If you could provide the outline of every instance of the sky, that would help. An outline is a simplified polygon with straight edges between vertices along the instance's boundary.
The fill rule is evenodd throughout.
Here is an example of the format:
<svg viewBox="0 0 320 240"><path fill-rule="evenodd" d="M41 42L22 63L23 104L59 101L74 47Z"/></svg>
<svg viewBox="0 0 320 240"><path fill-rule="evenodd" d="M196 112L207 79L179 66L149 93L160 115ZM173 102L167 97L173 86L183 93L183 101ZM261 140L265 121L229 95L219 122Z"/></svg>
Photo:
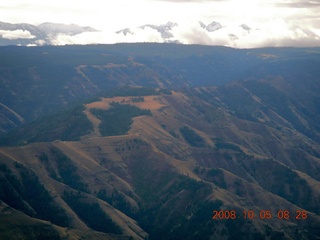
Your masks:
<svg viewBox="0 0 320 240"><path fill-rule="evenodd" d="M299 47L320 46L320 0L309 1L305 0L282 0L278 1L270 0L188 0L119 0L115 1L87 0L57 0L53 1L33 0L12 0L0 2L0 21L12 23L27 23L36 25L47 22L70 24L76 24L82 26L89 26L98 30L97 32L87 32L72 36L62 34L52 37L52 44L73 44L131 42L153 42L174 41L187 44L221 45L240 48L275 46L294 46ZM149 27L139 28L145 24L162 25L170 22L177 23L170 31L172 38L163 39L159 31ZM200 26L199 21L207 25L213 22L219 23L221 28L213 32L209 32ZM22 37L33 38L28 31L11 33L0 31L2 37L18 34ZM131 33L125 35L122 33L118 34L115 32L130 27Z"/></svg>

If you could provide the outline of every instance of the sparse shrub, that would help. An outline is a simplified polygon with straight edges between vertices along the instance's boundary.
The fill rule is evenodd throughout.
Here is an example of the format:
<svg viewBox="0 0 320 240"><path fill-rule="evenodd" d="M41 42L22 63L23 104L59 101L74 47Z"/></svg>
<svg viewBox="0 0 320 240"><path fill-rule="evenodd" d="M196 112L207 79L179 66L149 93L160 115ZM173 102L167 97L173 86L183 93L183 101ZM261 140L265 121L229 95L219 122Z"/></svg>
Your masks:
<svg viewBox="0 0 320 240"><path fill-rule="evenodd" d="M144 97L133 97L131 98L132 102L138 103L136 102L144 102Z"/></svg>

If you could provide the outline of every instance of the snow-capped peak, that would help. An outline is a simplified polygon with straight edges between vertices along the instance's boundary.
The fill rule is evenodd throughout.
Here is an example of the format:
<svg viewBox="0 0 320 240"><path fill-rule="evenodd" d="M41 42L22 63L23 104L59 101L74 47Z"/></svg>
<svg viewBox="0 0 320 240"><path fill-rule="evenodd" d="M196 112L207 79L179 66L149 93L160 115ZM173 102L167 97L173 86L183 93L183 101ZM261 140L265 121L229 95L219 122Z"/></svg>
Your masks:
<svg viewBox="0 0 320 240"><path fill-rule="evenodd" d="M71 35L76 35L85 32L93 32L98 31L90 27L84 27L73 24L66 25L68 24L51 23L47 22L48 23L43 23L37 26L40 30L47 34L55 35L61 33Z"/></svg>
<svg viewBox="0 0 320 240"><path fill-rule="evenodd" d="M207 30L209 32L213 32L218 30L222 28L222 25L218 22L214 21L207 25L206 25L202 22L200 21L199 23L202 28Z"/></svg>

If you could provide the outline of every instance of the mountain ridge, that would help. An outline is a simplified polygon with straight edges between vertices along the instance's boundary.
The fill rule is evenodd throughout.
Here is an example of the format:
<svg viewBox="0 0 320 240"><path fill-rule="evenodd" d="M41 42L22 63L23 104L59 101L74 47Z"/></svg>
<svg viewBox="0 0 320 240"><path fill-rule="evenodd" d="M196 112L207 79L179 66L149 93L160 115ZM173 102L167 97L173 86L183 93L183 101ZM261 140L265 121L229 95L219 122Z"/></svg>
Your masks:
<svg viewBox="0 0 320 240"><path fill-rule="evenodd" d="M85 32L96 32L96 30L90 27L83 27L73 24L68 24L50 23L48 22L37 25L38 26L26 23L19 23L15 24L3 22L0 22L0 46L11 45L33 46L40 45L48 45L52 44L55 37L60 34L64 34L72 36ZM29 35L25 37L27 33ZM21 30L23 33L22 35Z"/></svg>
<svg viewBox="0 0 320 240"><path fill-rule="evenodd" d="M228 46L237 46L237 42L242 42L239 46L243 46L243 38L250 40L259 29L254 29L243 23L236 26L230 25L223 25L217 21L212 21L207 24L201 21L188 23L188 25L181 24L177 22L167 21L166 23L160 24L154 24L148 23L134 27L125 27L113 32L114 36L110 37L117 43L138 41L139 42L152 42L186 44L200 43L210 45L216 45L216 42L224 42ZM104 34L99 35L99 32L102 33L107 30L97 30L88 26L84 27L73 24L50 23L46 22L38 25L34 25L27 23L20 23L14 24L12 23L0 22L0 46L10 45L27 46L59 45L72 44L82 44L93 43L95 44L104 43L101 39L104 39L105 43L111 42L105 38ZM84 33L91 33L97 32L97 35L91 34L90 40L74 37L75 36ZM194 34L200 34L204 39L201 41L200 39L196 40L196 36L190 36ZM191 29L193 33L186 33L186 28Z"/></svg>
<svg viewBox="0 0 320 240"><path fill-rule="evenodd" d="M190 192L181 194L194 188L195 201L201 203L194 214L207 204L213 207L223 203L223 209L249 210L248 206L256 212L271 209L273 216L280 209L289 209L292 214L296 211L308 210L309 233L317 234L312 226L320 220L316 198L320 193L318 186L319 172L310 170L319 169L318 160L319 147L301 135L297 135L298 142L287 134L281 137L287 139L287 149L297 148L294 154L299 156L303 153L309 152L298 165L288 165L288 157L270 154L269 149L276 151L276 147L268 146L261 148L257 140L259 135L265 139L262 143L268 143L269 139L279 138L282 130L268 127L265 131L257 130L257 124L251 120L237 119L230 110L222 111L217 108L208 108L208 104L190 92L185 93L177 92L167 95L150 96L143 105L152 107L152 116L134 117L131 129L126 135L86 138L79 141L57 141L45 143L35 143L15 148L1 148L1 155L6 154L8 161L18 159L22 160L29 156L28 161L19 162L35 172L45 171L53 178L83 192L89 191L91 196L100 191L99 198L110 201L112 187L98 188L107 183L117 190L119 194L124 194L127 204L118 206L116 201L111 203L136 219L149 234L152 239L157 239L157 231L152 229L157 225L160 231L167 229L162 215L147 214L148 211L154 212L159 206L164 212L168 203L176 207L175 214L184 212L173 201L178 201L185 206L181 199L189 199ZM284 228L285 223L275 216L268 223L270 234L280 236L284 239L290 239L294 236L288 228ZM78 177L68 181L59 168L61 161L57 156L68 159L75 167ZM142 102L134 100L133 96L118 98L110 98L108 102L117 101L122 104L138 105ZM247 222L248 227L260 231L260 238L266 233L260 229L267 223L257 219L251 223ZM226 222L216 222L211 229L219 229L221 224L226 228L230 237L230 220ZM307 228L306 222L301 220L289 220L297 227ZM104 110L107 102L103 100L91 103L92 107L100 107ZM160 191L159 200L150 194L151 188L156 186ZM168 187L174 187L177 195L166 196ZM208 219L202 219L199 223L211 220L212 209L206 215ZM251 135L255 135L250 143L245 144L244 139ZM153 100L161 103L163 107L153 108ZM203 106L216 115L203 114ZM129 201L135 207L130 210L126 207ZM183 126L187 126L189 133L182 132ZM312 149L301 146L302 141ZM154 225L150 225L151 217L155 219ZM205 115L214 117L204 121ZM198 145L198 141L205 141L204 145ZM272 177L273 181L265 181L267 177ZM201 88L209 93L211 89ZM241 236L247 236L239 229ZM209 202L201 202L202 197ZM173 234L183 234L185 230ZM225 130L219 132L219 127ZM53 165L54 160L59 165ZM309 164L315 164L310 169ZM267 165L270 171L265 171ZM150 210L144 212L144 207ZM81 202L86 198L80 197ZM214 234L209 230L208 235ZM181 187L186 190L180 192ZM244 124L249 125L244 129ZM211 94L216 95L215 90ZM66 196L62 195L66 202ZM229 125L237 128L227 127Z"/></svg>
<svg viewBox="0 0 320 240"><path fill-rule="evenodd" d="M15 47L0 47L2 58L0 62L1 84L0 102L18 114L27 122L33 120L38 117L52 113L59 109L98 95L103 91L127 85L131 85L177 89L185 87L191 87L211 85L223 85L235 80L273 76L284 76L293 81L298 81L308 75L303 69L308 68L313 76L320 75L317 69L319 48L289 48L239 49L193 45L161 44L117 44L113 45L65 46L61 47L47 46L35 48ZM38 100L33 100L32 96L38 96ZM9 131L13 127L8 127L4 132ZM300 82L301 88L305 87ZM316 87L315 83L309 83ZM29 102L26 108L25 102ZM38 111L32 111L35 107Z"/></svg>
<svg viewBox="0 0 320 240"><path fill-rule="evenodd" d="M186 46L167 44L120 44L101 46L81 46L22 48L12 47L0 48L3 57L0 65L3 112L1 124L11 120L17 125L10 126L0 138L0 215L11 221L1 225L0 237L15 235L10 229L17 228L25 238L34 239L46 231L46 238L63 239L211 239L319 239L320 210L320 170L319 81L319 49L272 48L243 50L219 47ZM15 122L18 118L8 112L8 108L18 114L25 122ZM18 221L24 221L24 225L18 225ZM51 112L42 110L50 108Z"/></svg>

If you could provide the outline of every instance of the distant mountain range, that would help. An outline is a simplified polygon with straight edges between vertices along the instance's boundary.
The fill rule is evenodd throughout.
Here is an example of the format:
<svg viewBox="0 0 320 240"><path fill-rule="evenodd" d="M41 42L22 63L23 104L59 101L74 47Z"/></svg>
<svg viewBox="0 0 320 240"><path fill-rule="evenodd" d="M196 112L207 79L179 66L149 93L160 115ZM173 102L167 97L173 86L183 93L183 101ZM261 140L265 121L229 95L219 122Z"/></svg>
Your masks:
<svg viewBox="0 0 320 240"><path fill-rule="evenodd" d="M129 37L136 34L141 30L151 29L155 30L160 33L163 42L171 42L180 43L182 42L178 35L180 32L179 27L179 23L171 22L170 21L165 24L158 25L148 24L139 27L133 28L125 28L116 32L116 34L122 34L129 39ZM235 27L231 29L231 26L223 26L220 22L214 21L208 24L204 23L200 21L193 27L197 31L205 30L208 34L217 33L221 34L220 30L226 30L222 34L224 39L229 39L232 41L239 39L241 36L249 34L254 30L246 24L242 24Z"/></svg>
<svg viewBox="0 0 320 240"><path fill-rule="evenodd" d="M58 45L61 43L57 39L59 35L65 35L69 38L71 43L78 44L77 40L70 37L87 32L100 32L97 30L89 26L84 27L73 24L45 23L36 26L31 24L25 23L13 24L4 22L0 22L0 46L9 45L20 45L24 46L41 45ZM167 23L158 25L154 24L145 24L140 26L129 28L124 28L112 33L116 36L122 36L120 42L132 42L132 39L139 39L138 41L148 42L148 39L144 40L148 34L157 36L157 42L176 43L190 43L180 36L185 34L182 32L184 31L179 23L167 21ZM194 29L194 35L204 34L211 39L223 39L229 41L233 46L233 42L249 35L255 30L245 24L241 24L237 26L226 26L216 21L206 23L199 21L190 26L190 29Z"/></svg>
<svg viewBox="0 0 320 240"><path fill-rule="evenodd" d="M51 23L47 22L36 26L31 24L24 23L14 24L4 22L0 22L0 46L7 45L48 45L52 44L52 39L56 36L60 34L64 34L72 36L85 32L96 32L96 30L90 27L84 27L73 24L67 24Z"/></svg>

